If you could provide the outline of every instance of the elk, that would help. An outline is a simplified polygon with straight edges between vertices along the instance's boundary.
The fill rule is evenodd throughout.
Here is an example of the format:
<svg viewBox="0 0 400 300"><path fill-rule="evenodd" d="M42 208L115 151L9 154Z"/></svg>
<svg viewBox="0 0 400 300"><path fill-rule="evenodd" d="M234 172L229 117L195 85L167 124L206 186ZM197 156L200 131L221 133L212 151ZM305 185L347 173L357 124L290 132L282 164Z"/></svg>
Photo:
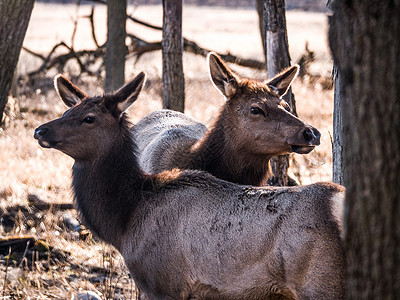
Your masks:
<svg viewBox="0 0 400 300"><path fill-rule="evenodd" d="M116 92L94 97L89 96L60 74L55 79L56 90L65 104L70 107L61 117L35 128L34 136L42 147L56 149L74 158L72 184L77 208L88 227L104 241L114 246L122 255L139 290L152 299L341 299L344 293L344 258L341 237L341 210L344 192L344 187L331 183L318 183L306 186L288 187L253 187L231 183L217 178L203 171L174 169L154 175L145 173L138 162L137 138L131 129L125 112L137 98L146 76L142 72Z"/></svg>
<svg viewBox="0 0 400 300"><path fill-rule="evenodd" d="M162 110L154 112L145 117L134 126L139 154L139 161L142 167L146 172L154 174L175 168L204 170L219 178L236 183L258 186L264 184L269 174L269 161L274 156L294 152L302 154L310 153L320 142L320 132L315 128L306 124L290 112L290 107L281 97L286 93L297 74L299 69L297 65L290 67L267 82L258 82L247 79L241 79L233 73L217 55L210 52L207 58L211 80L214 85L227 100L214 124L208 132L203 124L181 113L169 110Z"/></svg>

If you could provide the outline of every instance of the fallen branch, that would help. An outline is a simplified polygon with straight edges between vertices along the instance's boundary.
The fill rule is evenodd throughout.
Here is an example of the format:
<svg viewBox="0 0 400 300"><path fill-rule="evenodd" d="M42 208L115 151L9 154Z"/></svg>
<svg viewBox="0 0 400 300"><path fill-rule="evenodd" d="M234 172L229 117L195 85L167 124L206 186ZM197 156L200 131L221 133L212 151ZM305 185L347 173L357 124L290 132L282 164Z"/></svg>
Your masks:
<svg viewBox="0 0 400 300"><path fill-rule="evenodd" d="M18 205L10 207L7 209L9 212L13 212L17 211L26 212L33 209L39 211L47 211L51 209L58 211L63 210L70 210L75 209L74 205L71 203L50 203L42 202L44 203L40 203L30 204L29 207L22 205Z"/></svg>
<svg viewBox="0 0 400 300"><path fill-rule="evenodd" d="M142 54L149 52L156 51L158 51L162 49L161 42L149 42L145 41L134 35L127 33L127 37L131 39L131 45L128 46L128 55L129 57L134 56L136 57L136 61L140 58Z"/></svg>
<svg viewBox="0 0 400 300"><path fill-rule="evenodd" d="M92 38L96 46L96 50L87 50L75 51L73 45L77 27L77 21L75 21L73 34L71 38L71 47L64 42L60 42L53 47L47 56L36 53L32 50L25 47L22 48L32 55L42 60L42 65L37 69L27 74L26 78L27 86L31 86L36 82L36 78L47 72L53 68L57 68L57 72L62 73L67 62L72 59L75 59L79 67L78 77L84 74L99 77L104 64L102 63L96 71L89 68L94 65L98 59L103 59L105 54L105 44L99 45L95 32L94 15L94 7L92 7L91 14L84 17L89 19ZM157 42L149 42L144 40L133 34L127 33L127 36L130 40L130 45L128 45L128 53L127 57L135 57L137 61L145 53L154 51L158 51L162 49L162 45L161 41ZM236 64L242 66L257 69L266 69L266 64L257 60L247 59L228 53L218 53L226 62ZM213 51L200 46L195 42L184 38L184 51L190 53L206 57L208 53ZM162 30L162 27L156 26L131 16L126 16L129 20L152 29L158 30ZM55 55L56 50L62 47L68 50L66 54ZM92 0L92 2L106 4L106 2L101 0Z"/></svg>
<svg viewBox="0 0 400 300"><path fill-rule="evenodd" d="M10 250L8 249L12 249L12 251L24 251L29 245L32 246L35 244L36 240L33 236L7 236L9 237L4 237L0 238L0 252L2 255L6 255Z"/></svg>
<svg viewBox="0 0 400 300"><path fill-rule="evenodd" d="M131 34L126 34L131 40L131 45L127 48L131 51L129 51L129 56L136 56L136 61L145 53L154 51L158 51L162 49L161 41L159 42L147 42L141 39L136 36ZM242 66L257 69L266 69L266 64L262 62L255 60L242 58L232 54L216 53L227 62L236 64ZM211 50L200 47L197 43L186 39L184 39L184 51L197 55L202 55L200 56L206 57L209 52L216 52Z"/></svg>
<svg viewBox="0 0 400 300"><path fill-rule="evenodd" d="M75 209L74 205L71 203L49 203L42 200L36 195L34 194L29 194L28 197L29 206L32 208L43 211L44 210L48 210L52 209L59 210L66 210ZM12 208L15 210L15 207Z"/></svg>
<svg viewBox="0 0 400 300"><path fill-rule="evenodd" d="M62 42L53 47L53 48L40 67L36 70L28 73L27 76L31 78L42 74L54 67L58 68L58 72L63 72L64 67L68 60L75 58L79 64L81 73L87 73L90 75L94 75L94 73L88 69L88 66L95 63L97 59L103 57L105 52L105 48L99 48L95 50L84 50L75 52L73 49L68 46L63 42ZM68 53L59 55L60 56L51 57L56 49L61 46L66 47L69 51ZM28 52L35 56L40 57L40 55L35 53L25 47L23 49ZM84 64L81 60L85 56L92 57Z"/></svg>

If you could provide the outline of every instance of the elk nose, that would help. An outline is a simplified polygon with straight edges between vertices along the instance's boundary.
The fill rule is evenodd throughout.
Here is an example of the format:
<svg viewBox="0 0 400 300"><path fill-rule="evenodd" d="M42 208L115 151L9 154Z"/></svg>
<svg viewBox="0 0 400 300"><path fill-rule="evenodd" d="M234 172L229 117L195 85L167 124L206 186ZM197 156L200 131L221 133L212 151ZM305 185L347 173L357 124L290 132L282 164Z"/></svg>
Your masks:
<svg viewBox="0 0 400 300"><path fill-rule="evenodd" d="M321 135L319 131L315 128L308 128L303 132L303 136L306 141L307 142L311 144L318 145L320 144L320 137Z"/></svg>
<svg viewBox="0 0 400 300"><path fill-rule="evenodd" d="M35 128L34 137L36 139L38 139L45 136L48 131L48 128L44 127L40 127L36 129Z"/></svg>

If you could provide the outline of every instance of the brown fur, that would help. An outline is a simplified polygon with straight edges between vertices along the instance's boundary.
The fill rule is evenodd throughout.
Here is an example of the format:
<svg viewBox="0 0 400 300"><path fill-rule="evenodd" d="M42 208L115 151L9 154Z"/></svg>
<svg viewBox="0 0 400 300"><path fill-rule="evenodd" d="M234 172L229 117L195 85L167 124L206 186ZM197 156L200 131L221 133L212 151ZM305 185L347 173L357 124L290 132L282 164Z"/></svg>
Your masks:
<svg viewBox="0 0 400 300"><path fill-rule="evenodd" d="M139 75L115 93L99 97L87 97L83 99L68 94L77 92L64 83L66 79L58 77L55 84L62 85L62 98L71 108L60 118L42 125L35 130L35 137L43 147L58 149L75 159L73 170L73 188L78 209L88 226L102 239L120 251L138 288L150 299L344 299L344 258L340 232L341 217L333 207L342 205L343 188L330 182L292 188L254 187L238 185L218 179L204 171L178 170L152 175L145 174L141 169L137 159L135 136L131 131L124 112L136 99L143 85L144 73Z"/></svg>
<svg viewBox="0 0 400 300"><path fill-rule="evenodd" d="M259 82L248 79L241 79L232 73L222 60L216 54L210 54L208 59L210 68L210 77L215 86L227 100L213 126L208 131L204 125L180 113L167 110L163 110L151 113L134 126L134 133L137 138L140 164L145 171L152 174L175 168L204 170L219 178L239 184L249 184L258 186L264 183L269 174L269 160L274 156L293 152L308 153L319 143L320 134L317 129L306 124L289 112L290 108L286 102L280 98L286 93L298 70L296 66L289 68L267 82Z"/></svg>

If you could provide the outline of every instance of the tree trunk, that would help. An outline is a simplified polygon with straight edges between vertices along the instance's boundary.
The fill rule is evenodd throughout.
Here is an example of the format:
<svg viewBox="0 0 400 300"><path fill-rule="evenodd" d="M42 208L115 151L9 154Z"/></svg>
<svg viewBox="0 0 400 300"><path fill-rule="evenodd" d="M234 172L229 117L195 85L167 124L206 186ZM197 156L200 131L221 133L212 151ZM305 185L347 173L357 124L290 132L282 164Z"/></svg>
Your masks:
<svg viewBox="0 0 400 300"><path fill-rule="evenodd" d="M341 98L343 97L342 86L340 82L340 78L336 69L334 75L335 79L334 98L333 125L333 147L332 151L333 165L333 182L343 185L343 171L344 167L343 163L343 136L342 131L343 127L342 122L342 109Z"/></svg>
<svg viewBox="0 0 400 300"><path fill-rule="evenodd" d="M127 48L125 43L126 33L126 8L127 4L126 0L108 0L107 26L108 30L107 35L107 40L105 58L105 68L106 72L105 77L104 88L107 93L118 89L124 84L125 78L125 57L127 52Z"/></svg>
<svg viewBox="0 0 400 300"><path fill-rule="evenodd" d="M261 40L265 58L267 57L266 50L266 40L264 22L263 18L264 10L264 0L256 0L256 8L258 16L259 24L259 29L261 36Z"/></svg>
<svg viewBox="0 0 400 300"><path fill-rule="evenodd" d="M183 64L182 60L183 50L182 25L182 0L163 0L163 29L162 52L162 62L163 66L162 83L162 88L163 108L175 110L182 112L184 111L184 100L185 98Z"/></svg>
<svg viewBox="0 0 400 300"><path fill-rule="evenodd" d="M400 64L399 60L400 46L400 1L366 1L356 0L354 1L333 1L333 15L330 19L329 41L335 63L338 69L343 93L341 99L343 118L343 147L344 183L347 189L345 209L345 246L347 265L347 299L400 299L400 178L399 174L400 166L400 136L399 132L400 124Z"/></svg>
<svg viewBox="0 0 400 300"><path fill-rule="evenodd" d="M3 114L10 90L22 45L29 22L34 3L34 0L1 0L0 3L0 125L3 119Z"/></svg>
<svg viewBox="0 0 400 300"><path fill-rule="evenodd" d="M263 23L265 38L266 47L264 48L267 67L268 78L271 78L284 69L290 66L290 57L288 47L285 10L285 0L263 0ZM289 179L287 172L289 165L289 155L281 155L283 156L274 157L271 161L271 165L273 176L268 183L272 185L279 185L281 186L288 185ZM294 97L290 88L288 93L283 97L291 107L293 113L297 116Z"/></svg>

